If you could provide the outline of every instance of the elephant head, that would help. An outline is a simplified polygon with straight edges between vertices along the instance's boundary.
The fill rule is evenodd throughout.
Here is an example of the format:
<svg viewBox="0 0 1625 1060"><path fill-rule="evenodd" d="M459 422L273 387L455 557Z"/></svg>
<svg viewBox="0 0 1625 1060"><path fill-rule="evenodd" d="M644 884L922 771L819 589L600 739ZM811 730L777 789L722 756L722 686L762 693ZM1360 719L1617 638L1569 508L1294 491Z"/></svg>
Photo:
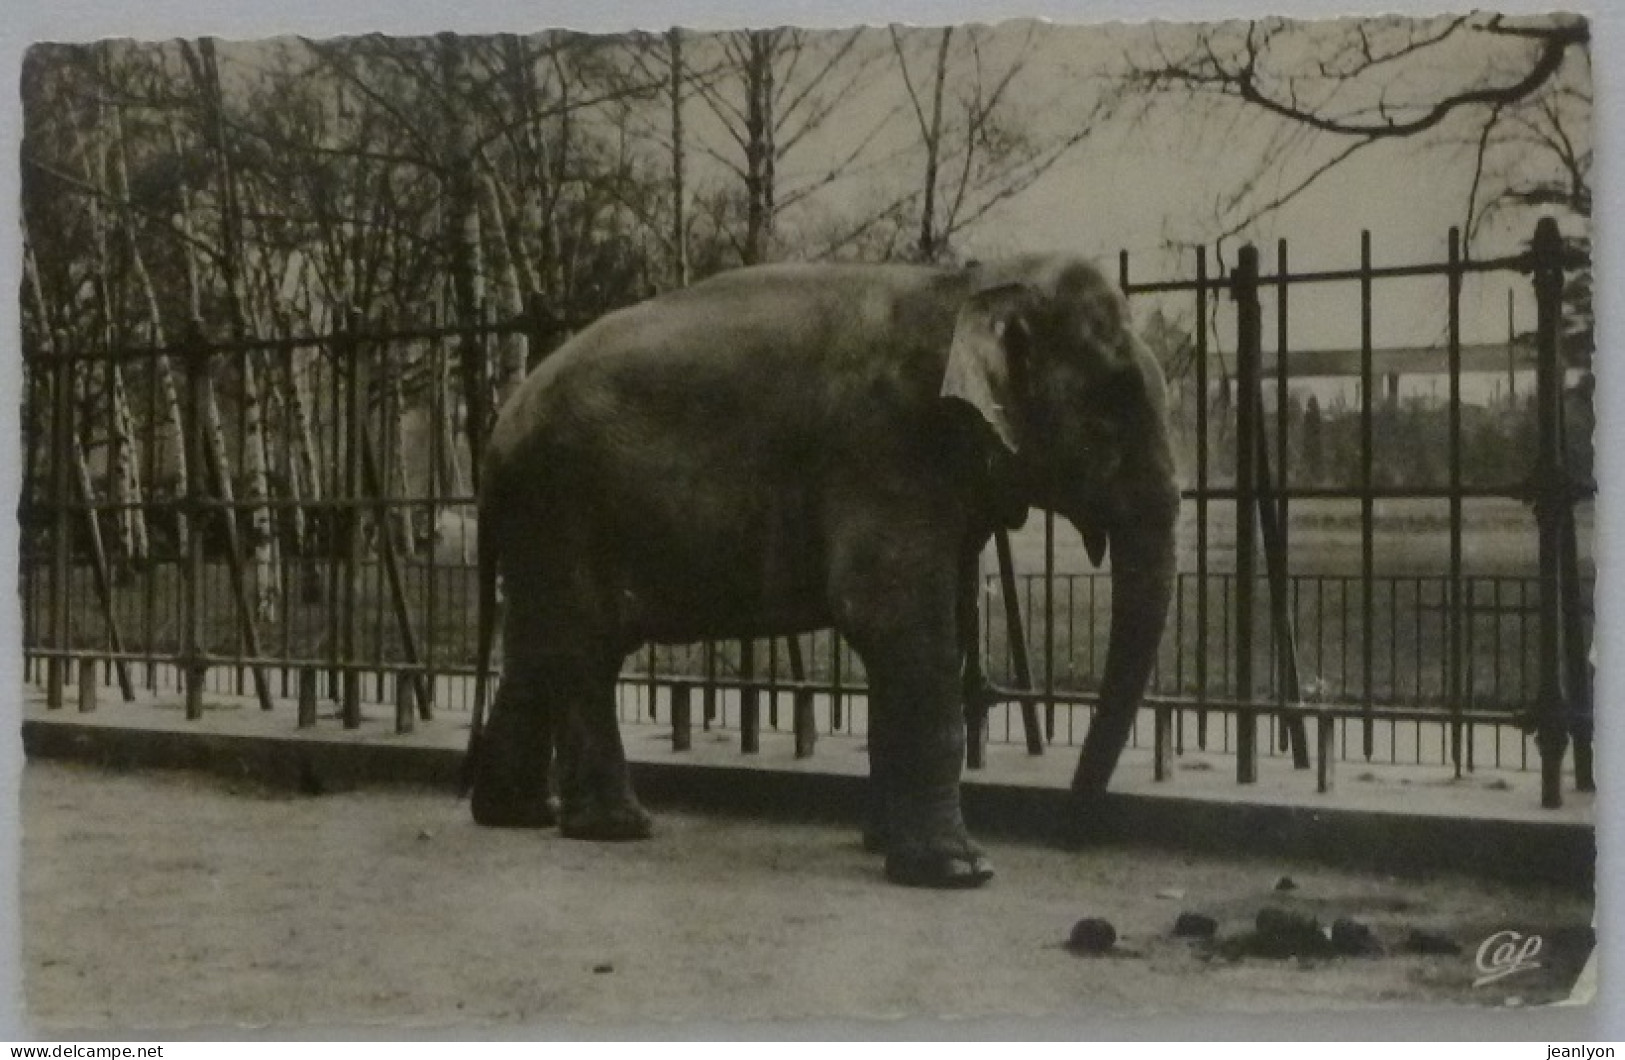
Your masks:
<svg viewBox="0 0 1625 1060"><path fill-rule="evenodd" d="M1079 529L1092 562L1099 566L1109 550L1112 575L1112 622L1097 711L1072 782L1075 796L1103 792L1126 742L1155 660L1175 580L1179 489L1171 443L1166 385L1154 356L1132 330L1125 299L1091 264L1077 260L1024 258L990 268L972 268L971 293L958 310L942 388L943 396L972 405L986 424L1025 502L1060 514Z"/></svg>

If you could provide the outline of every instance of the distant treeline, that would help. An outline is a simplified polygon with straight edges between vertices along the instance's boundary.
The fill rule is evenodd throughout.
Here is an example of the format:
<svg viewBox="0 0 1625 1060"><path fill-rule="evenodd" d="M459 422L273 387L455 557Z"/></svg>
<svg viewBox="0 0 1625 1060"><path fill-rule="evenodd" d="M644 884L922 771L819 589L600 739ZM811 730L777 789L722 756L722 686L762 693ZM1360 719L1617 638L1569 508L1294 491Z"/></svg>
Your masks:
<svg viewBox="0 0 1625 1060"><path fill-rule="evenodd" d="M1431 397L1378 400L1372 410L1372 479L1376 488L1443 487L1450 484L1451 418L1449 402ZM1323 406L1314 395L1291 392L1287 404L1285 480L1289 486L1358 488L1362 477L1362 421L1360 408L1337 399ZM1468 487L1498 487L1523 482L1533 471L1536 439L1536 415L1533 395L1481 405L1464 404L1460 409L1461 481ZM1568 471L1582 480L1591 480L1594 474L1592 383L1588 375L1566 392L1564 407ZM1230 388L1216 388L1208 412L1210 484L1223 486L1234 482L1236 423ZM1187 479L1194 482L1197 462L1196 401L1192 387L1177 388L1176 425ZM1266 406L1262 424L1268 438L1272 480L1280 481L1276 411L1272 400Z"/></svg>

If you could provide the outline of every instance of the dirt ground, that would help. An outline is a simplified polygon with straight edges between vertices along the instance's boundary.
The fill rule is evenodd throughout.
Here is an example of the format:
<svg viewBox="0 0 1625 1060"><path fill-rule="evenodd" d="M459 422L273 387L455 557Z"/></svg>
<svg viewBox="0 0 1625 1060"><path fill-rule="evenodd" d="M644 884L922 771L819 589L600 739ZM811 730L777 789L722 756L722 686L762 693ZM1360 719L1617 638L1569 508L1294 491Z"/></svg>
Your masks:
<svg viewBox="0 0 1625 1060"><path fill-rule="evenodd" d="M1227 1010L1295 1012L1405 1005L1527 1006L1564 997L1589 949L1590 899L1575 894L1454 879L1402 880L1259 860L1227 860L1142 850L1063 851L1008 843L987 843L1000 876L971 894L910 891L886 885L852 829L663 812L655 841L610 846L477 828L445 792L398 790L304 797L182 773L115 773L69 764L32 762L23 772L23 964L29 1020L40 1029L259 1027L294 1034L300 1027L382 1024L390 1028L525 1026L567 1034L617 1026L676 1027L671 1021L738 1022L1042 1016L1078 1020ZM1242 938L1264 905L1288 907L1320 918L1352 917L1374 929L1384 955L1314 959L1239 957L1170 935L1181 911L1212 914L1222 937ZM1507 928L1545 938L1542 966L1474 988L1474 954L1483 938ZM1062 944L1082 916L1109 918L1120 937L1110 956L1078 956ZM1409 931L1436 930L1464 947L1457 956L1404 953ZM1284 873L1297 887L1276 890Z"/></svg>

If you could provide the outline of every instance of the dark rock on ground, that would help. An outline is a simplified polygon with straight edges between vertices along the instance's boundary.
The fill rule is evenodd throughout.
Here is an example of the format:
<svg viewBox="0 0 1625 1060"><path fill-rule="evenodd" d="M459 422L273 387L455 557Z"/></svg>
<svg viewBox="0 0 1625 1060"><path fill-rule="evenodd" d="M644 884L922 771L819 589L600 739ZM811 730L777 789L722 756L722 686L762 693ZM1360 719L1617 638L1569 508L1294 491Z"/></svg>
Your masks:
<svg viewBox="0 0 1625 1060"><path fill-rule="evenodd" d="M1341 955L1358 956L1380 954L1382 949L1370 927L1350 918L1338 918L1331 924L1330 943L1333 950Z"/></svg>
<svg viewBox="0 0 1625 1060"><path fill-rule="evenodd" d="M1173 928L1174 937L1211 939L1217 932L1217 923L1214 918L1203 914L1191 912L1183 912L1178 917Z"/></svg>
<svg viewBox="0 0 1625 1060"><path fill-rule="evenodd" d="M1332 952L1331 944L1314 917L1274 907L1266 907L1257 914L1250 952L1256 955L1269 957L1314 956L1326 955Z"/></svg>
<svg viewBox="0 0 1625 1060"><path fill-rule="evenodd" d="M1406 940L1404 948L1409 952L1423 954L1446 955L1459 955L1462 951L1460 944L1442 933L1417 929L1411 931Z"/></svg>
<svg viewBox="0 0 1625 1060"><path fill-rule="evenodd" d="M1117 940L1116 930L1110 922L1102 918L1083 918L1076 922L1071 931L1068 942L1068 947L1077 952L1093 954L1104 953L1110 950Z"/></svg>

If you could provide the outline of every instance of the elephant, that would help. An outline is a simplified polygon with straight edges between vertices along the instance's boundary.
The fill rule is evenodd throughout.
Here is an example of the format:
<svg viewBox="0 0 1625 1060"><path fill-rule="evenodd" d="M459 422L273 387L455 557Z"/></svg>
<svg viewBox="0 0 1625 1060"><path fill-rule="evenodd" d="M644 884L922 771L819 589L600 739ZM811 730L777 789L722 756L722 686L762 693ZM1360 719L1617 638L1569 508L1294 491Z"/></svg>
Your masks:
<svg viewBox="0 0 1625 1060"><path fill-rule="evenodd" d="M1054 511L1075 526L1096 566L1111 548L1111 626L1098 706L1072 779L1079 814L1106 788L1139 707L1166 619L1175 573L1179 496L1164 377L1151 351L1133 331L1125 298L1088 259L1037 255L965 266L785 264L738 268L602 317L533 368L498 412L481 465L477 550L480 583L476 715L481 711L501 574L504 675L486 726L469 741L472 816L486 826L558 826L567 837L627 840L651 835L651 819L633 792L614 708L614 687L624 656L644 644L787 635L833 626L862 658L869 678L871 831L893 883L944 888L977 887L994 874L988 858L967 834L958 790L966 740L961 704L960 585L995 530L1021 525L1031 507Z"/></svg>

